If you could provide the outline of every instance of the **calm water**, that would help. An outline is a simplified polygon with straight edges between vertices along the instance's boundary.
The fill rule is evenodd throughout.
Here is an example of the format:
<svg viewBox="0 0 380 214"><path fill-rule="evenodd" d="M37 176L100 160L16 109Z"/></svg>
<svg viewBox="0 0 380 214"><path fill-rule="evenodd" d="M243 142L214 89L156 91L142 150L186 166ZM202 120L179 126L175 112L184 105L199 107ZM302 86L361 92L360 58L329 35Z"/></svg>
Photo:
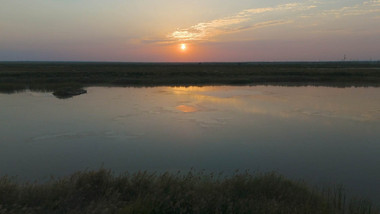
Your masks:
<svg viewBox="0 0 380 214"><path fill-rule="evenodd" d="M375 202L380 200L380 88L344 88L310 87L225 87L102 88L98 87L88 88L88 94L61 101L48 93L25 92L11 95L0 94L0 174L17 175L21 179L45 179L51 175L60 176L84 169L96 169L102 166L113 169L115 172L143 170L159 171L174 170L187 170L191 168L230 173L236 169L248 169L261 172L277 171L291 178L303 179L317 183L338 183L361 195L371 197Z"/></svg>

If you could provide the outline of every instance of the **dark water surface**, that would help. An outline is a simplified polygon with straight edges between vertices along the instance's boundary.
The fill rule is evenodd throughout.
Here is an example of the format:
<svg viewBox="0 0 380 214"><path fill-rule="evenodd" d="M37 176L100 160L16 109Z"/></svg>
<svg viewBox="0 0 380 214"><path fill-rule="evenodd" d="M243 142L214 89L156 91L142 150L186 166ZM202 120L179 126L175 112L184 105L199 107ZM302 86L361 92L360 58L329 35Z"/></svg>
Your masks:
<svg viewBox="0 0 380 214"><path fill-rule="evenodd" d="M354 193L369 197L374 201L380 202L380 88L281 87L268 86L240 87L192 87L112 88L90 87L87 94L63 100L58 99L48 93L26 92L15 94L0 94L0 175L16 175L22 180L29 179L47 179L50 175L59 176L67 175L77 170L94 169L104 166L117 172L143 170L157 171L199 169L229 173L237 169L265 172L270 171L277 171L291 178L302 179L312 182L326 184L342 184Z"/></svg>

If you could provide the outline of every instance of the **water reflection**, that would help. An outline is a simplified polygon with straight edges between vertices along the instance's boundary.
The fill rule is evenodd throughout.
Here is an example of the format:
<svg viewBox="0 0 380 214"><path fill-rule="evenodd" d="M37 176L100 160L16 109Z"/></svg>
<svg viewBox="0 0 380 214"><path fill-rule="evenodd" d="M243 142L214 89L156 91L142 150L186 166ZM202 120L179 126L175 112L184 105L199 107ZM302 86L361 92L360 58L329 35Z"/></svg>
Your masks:
<svg viewBox="0 0 380 214"><path fill-rule="evenodd" d="M301 117L305 119L316 116L332 118L332 117L344 119L343 118L360 121L376 121L380 120L380 104L375 98L379 97L379 90L375 88L339 88L317 87L267 87L263 86L249 87L220 87L180 87L170 88L174 94L181 95L185 95L192 98L195 105L202 105L205 103L211 103L231 108L237 111L256 114L268 114L281 117Z"/></svg>
<svg viewBox="0 0 380 214"><path fill-rule="evenodd" d="M155 171L172 170L186 170L191 168L230 172L236 169L251 169L255 171L278 171L290 177L301 178L317 182L338 182L361 194L379 200L380 184L380 172L378 168L380 144L380 88L282 87L232 87L167 87L145 88L87 88L87 96L79 96L64 100L55 99L52 94L44 93L26 92L12 95L0 94L0 170L2 174L17 175L21 178L30 179L48 177L52 174L59 176L68 174L74 171L103 166L112 169L116 172L146 169Z"/></svg>
<svg viewBox="0 0 380 214"><path fill-rule="evenodd" d="M176 107L176 109L185 113L189 113L198 111L198 110L197 108L193 106L184 105L180 105Z"/></svg>

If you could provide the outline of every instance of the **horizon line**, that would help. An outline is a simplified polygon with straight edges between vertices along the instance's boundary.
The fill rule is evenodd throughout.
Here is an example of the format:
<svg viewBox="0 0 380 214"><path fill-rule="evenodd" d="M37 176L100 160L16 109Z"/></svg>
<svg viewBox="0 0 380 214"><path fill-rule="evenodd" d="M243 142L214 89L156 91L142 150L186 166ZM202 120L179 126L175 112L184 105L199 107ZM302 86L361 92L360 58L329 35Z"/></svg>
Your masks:
<svg viewBox="0 0 380 214"><path fill-rule="evenodd" d="M162 61L158 62L154 61L92 61L94 60L86 61L81 61L59 60L45 60L47 61L41 60L10 60L0 61L0 63L114 63L137 64L203 64L236 64L241 63L246 64L253 63L251 64L262 63L338 63L336 62L343 63L368 63L370 62L375 63L379 63L380 59L378 60L326 60L314 61L310 60L290 61L238 61L204 61L184 62Z"/></svg>

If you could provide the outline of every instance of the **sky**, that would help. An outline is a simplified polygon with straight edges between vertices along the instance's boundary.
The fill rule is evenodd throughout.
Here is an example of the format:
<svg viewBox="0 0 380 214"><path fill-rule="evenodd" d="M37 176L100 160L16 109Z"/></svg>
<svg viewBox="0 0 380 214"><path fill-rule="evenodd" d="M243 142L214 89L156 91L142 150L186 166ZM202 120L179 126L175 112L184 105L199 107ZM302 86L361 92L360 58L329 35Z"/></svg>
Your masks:
<svg viewBox="0 0 380 214"><path fill-rule="evenodd" d="M293 1L283 0L134 0L0 0L0 61L111 61L134 62L215 62L280 61L324 61L357 60L380 60L380 0L361 1L357 0L298 0Z"/></svg>

